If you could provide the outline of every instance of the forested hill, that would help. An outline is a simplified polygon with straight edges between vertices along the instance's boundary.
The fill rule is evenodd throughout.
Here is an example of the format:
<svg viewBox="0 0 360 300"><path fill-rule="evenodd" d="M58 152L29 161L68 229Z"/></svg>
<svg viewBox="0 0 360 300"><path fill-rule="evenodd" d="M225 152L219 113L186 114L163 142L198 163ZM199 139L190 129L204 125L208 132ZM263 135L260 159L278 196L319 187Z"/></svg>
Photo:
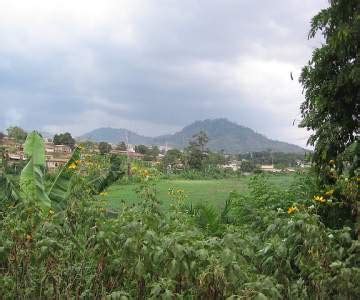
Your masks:
<svg viewBox="0 0 360 300"><path fill-rule="evenodd" d="M124 129L103 128L97 129L82 136L81 139L87 139L95 141L105 141L113 143L118 143L127 139L128 143L133 144L160 145L168 144L168 147L185 148L194 135L203 130L208 135L209 139L208 147L213 151L219 151L223 150L227 153L240 153L269 150L270 149L275 152L296 153L302 153L306 150L296 145L283 142L272 140L260 134L249 128L237 124L225 119L208 119L201 121L197 121L185 127L180 131L175 133L152 138L139 135L131 131Z"/></svg>

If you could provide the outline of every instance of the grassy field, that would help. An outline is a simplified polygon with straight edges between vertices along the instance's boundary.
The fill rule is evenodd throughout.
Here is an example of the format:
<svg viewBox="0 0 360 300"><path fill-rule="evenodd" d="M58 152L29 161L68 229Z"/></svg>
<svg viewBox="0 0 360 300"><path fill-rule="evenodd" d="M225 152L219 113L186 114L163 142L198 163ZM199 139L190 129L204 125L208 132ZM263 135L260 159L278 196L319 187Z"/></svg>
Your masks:
<svg viewBox="0 0 360 300"><path fill-rule="evenodd" d="M158 197L162 202L165 207L169 207L171 199L168 194L169 188L182 189L184 190L187 197L187 202L195 204L200 203L205 203L210 204L216 207L222 207L231 191L236 191L240 193L245 193L249 189L247 188L250 178L248 177L244 177L240 178L236 178L215 180L186 180L182 179L168 180L161 180L156 184ZM135 203L139 201L136 191L137 185L135 184L116 184L107 189L107 195L102 197L109 201L109 206L115 209L120 207L124 202L129 203ZM294 176L286 175L278 175L274 176L269 176L270 180L274 185L286 188L292 180Z"/></svg>

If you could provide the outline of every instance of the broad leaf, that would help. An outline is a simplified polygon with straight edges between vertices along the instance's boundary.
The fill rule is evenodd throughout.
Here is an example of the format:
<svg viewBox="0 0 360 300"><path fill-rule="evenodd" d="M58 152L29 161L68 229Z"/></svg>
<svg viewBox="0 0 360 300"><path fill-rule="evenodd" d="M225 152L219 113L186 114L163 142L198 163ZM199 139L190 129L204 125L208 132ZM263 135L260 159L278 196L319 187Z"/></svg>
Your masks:
<svg viewBox="0 0 360 300"><path fill-rule="evenodd" d="M20 187L23 200L31 201L35 201L44 208L48 208L51 207L51 202L48 196L45 191L44 181L43 176L43 171L45 167L45 154L44 143L42 139L36 132L33 132L28 135L24 145L24 151L29 159L29 161L22 171L20 177Z"/></svg>
<svg viewBox="0 0 360 300"><path fill-rule="evenodd" d="M65 166L61 169L53 183L50 188L48 192L49 197L53 203L58 208L64 208L67 200L70 194L71 182L71 178L74 173L73 169L69 166L75 166L78 164L80 157L80 149L76 148L73 153L71 157Z"/></svg>

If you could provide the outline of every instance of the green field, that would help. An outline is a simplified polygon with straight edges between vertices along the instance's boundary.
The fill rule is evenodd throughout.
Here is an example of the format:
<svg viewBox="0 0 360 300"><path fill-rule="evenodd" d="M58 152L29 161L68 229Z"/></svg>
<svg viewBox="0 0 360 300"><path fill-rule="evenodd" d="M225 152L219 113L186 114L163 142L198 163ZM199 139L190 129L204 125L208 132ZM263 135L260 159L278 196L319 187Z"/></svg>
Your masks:
<svg viewBox="0 0 360 300"><path fill-rule="evenodd" d="M168 194L169 188L182 189L185 191L188 203L192 202L193 204L202 203L210 204L216 207L222 207L231 191L236 191L240 193L246 193L248 189L249 177L240 177L242 178L237 178L213 180L187 180L183 179L165 180L160 180L156 186L158 198L163 203L164 207L168 207L171 203L171 199ZM130 204L140 201L136 192L137 184L116 184L108 188L106 196L102 196L109 202L109 206L114 209L121 207L124 202ZM288 175L276 175L272 176L269 176L270 182L277 186L285 188L292 182L294 176Z"/></svg>

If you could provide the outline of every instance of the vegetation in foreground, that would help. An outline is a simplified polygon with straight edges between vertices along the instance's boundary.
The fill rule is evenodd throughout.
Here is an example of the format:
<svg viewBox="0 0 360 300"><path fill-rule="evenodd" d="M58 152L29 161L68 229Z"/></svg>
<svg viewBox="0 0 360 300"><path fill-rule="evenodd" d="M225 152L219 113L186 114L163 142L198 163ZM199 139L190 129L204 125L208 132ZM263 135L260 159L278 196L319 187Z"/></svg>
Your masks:
<svg viewBox="0 0 360 300"><path fill-rule="evenodd" d="M107 181L122 172L113 174L117 161L105 168L110 161L93 161L94 157L83 155L81 159L73 158L58 175L48 191L45 186L40 166L43 160L41 138L34 133L27 137L26 150L31 159L21 174L19 190L15 186L6 190L12 193L1 202L0 286L2 298L105 298L116 299L139 298L201 298L205 299L268 298L276 299L320 297L357 298L360 294L358 283L360 276L359 260L360 242L352 239L351 227L334 228L326 227L320 211L331 209L335 191L328 190L320 195L315 193L315 184L309 176L299 178L293 188L283 191L275 187L262 176L251 178L248 194L230 193L221 210L205 205L186 205L184 192L179 189L169 189L170 205L166 210L157 199L155 185L158 177L145 169L138 169L135 174L139 182L138 193L142 200L136 205L124 206L116 212L107 210L107 203L98 199L97 194L102 194ZM61 196L61 205L55 201Z"/></svg>

